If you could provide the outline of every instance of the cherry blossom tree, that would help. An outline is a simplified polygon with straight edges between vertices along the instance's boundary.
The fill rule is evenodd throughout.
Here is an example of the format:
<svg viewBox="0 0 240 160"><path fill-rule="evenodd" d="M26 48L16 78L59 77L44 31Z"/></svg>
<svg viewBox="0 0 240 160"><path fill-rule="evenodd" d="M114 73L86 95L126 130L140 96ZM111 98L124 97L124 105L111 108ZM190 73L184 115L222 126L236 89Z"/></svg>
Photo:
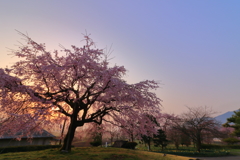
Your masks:
<svg viewBox="0 0 240 160"><path fill-rule="evenodd" d="M110 66L108 57L102 49L97 49L88 35L84 35L85 45L82 47L71 46L71 50L63 47L60 51L54 50L53 52L47 51L45 44L37 43L25 34L19 33L26 40L26 44L20 45L18 49L11 51L13 55L20 59L8 68L0 69L0 103L1 111L4 116L1 121L1 134L7 133L15 133L19 130L24 130L26 135L30 135L31 131L38 130L39 126L44 127L48 126L52 123L57 123L61 122L63 118L68 117L69 121L69 125L68 130L63 142L62 151L70 151L73 138L77 127L80 127L87 123L92 123L101 124L106 119L107 114L112 120L116 120L124 125L125 121L124 117L128 117L130 121L137 119L141 123L145 113L155 114L160 113L160 104L161 100L151 91L158 88L158 82L146 80L135 84L128 84L123 78L127 70L122 66ZM143 127L138 129L144 133Z"/></svg>
<svg viewBox="0 0 240 160"><path fill-rule="evenodd" d="M151 152L151 143L153 140L154 135L156 134L157 130L160 126L159 122L157 120L154 116L150 115L148 115L145 117L151 121L147 121L146 122L145 127L147 131L146 132L145 134L141 134L141 138L142 140L145 144L146 147L146 143L147 144L149 152L150 150ZM150 131L153 130L153 129L147 127L150 126L155 129L155 132L154 132ZM150 124L148 123L150 122ZM149 132L149 128L150 130Z"/></svg>

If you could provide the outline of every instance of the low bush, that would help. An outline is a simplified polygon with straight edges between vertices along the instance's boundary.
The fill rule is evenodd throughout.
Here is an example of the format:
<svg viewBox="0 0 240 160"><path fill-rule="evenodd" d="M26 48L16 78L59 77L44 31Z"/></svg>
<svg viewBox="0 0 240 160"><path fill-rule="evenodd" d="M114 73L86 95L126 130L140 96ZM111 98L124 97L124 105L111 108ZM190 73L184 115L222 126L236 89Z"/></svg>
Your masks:
<svg viewBox="0 0 240 160"><path fill-rule="evenodd" d="M102 143L99 141L93 141L95 142L90 142L91 145L95 147L100 146Z"/></svg>
<svg viewBox="0 0 240 160"><path fill-rule="evenodd" d="M137 144L136 142L128 142L124 144L123 144L122 148L132 149L136 149L134 148L138 145Z"/></svg>
<svg viewBox="0 0 240 160"><path fill-rule="evenodd" d="M23 152L32 151L43 150L53 148L59 148L62 146L60 145L40 145L36 146L32 145L30 146L22 146L6 147L1 147L0 149L0 153L16 152Z"/></svg>

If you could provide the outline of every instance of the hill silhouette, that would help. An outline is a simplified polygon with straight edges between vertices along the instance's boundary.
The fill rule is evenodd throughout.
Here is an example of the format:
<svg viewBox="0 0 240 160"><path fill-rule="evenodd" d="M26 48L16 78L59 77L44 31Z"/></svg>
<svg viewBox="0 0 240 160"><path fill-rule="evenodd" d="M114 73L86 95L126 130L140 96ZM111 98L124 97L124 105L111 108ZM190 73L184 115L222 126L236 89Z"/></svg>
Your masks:
<svg viewBox="0 0 240 160"><path fill-rule="evenodd" d="M227 118L230 118L234 113L234 111L229 111L225 113L215 117L214 118L219 121L223 124L227 122Z"/></svg>

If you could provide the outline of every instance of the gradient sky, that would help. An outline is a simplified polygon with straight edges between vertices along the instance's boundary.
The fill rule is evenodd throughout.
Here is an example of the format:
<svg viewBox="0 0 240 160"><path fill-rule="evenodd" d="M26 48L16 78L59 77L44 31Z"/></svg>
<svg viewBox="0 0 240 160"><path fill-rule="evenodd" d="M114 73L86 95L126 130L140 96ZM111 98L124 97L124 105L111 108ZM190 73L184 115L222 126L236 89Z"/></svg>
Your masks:
<svg viewBox="0 0 240 160"><path fill-rule="evenodd" d="M145 0L93 0L20 0L2 1L0 3L0 67L10 66L15 60L9 54L8 48L14 49L19 41L24 43L21 38L15 30L18 30L29 35L35 42L46 43L47 50L59 49L59 43L67 48L71 45L82 45L81 41L83 38L82 33L86 32L91 33L91 37L96 43L98 48L113 47L111 64L124 65L128 71L125 79L130 83L135 83L144 80L155 80L161 83L161 88L156 91L157 95L164 101L162 103L164 112L179 114L187 110L186 106L192 107L205 106L212 107L213 110L222 113L240 108L240 0L197 0L153 0L149 1Z"/></svg>

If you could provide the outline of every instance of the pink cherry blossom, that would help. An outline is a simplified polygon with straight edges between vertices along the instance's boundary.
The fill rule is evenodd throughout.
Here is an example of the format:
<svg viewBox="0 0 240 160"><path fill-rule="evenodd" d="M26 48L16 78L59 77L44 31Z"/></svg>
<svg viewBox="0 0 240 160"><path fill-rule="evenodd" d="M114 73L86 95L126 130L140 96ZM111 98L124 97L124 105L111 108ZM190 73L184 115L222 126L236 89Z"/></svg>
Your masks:
<svg viewBox="0 0 240 160"><path fill-rule="evenodd" d="M161 105L161 101L152 90L158 89L158 83L152 80L148 80L133 84L129 84L122 78L126 73L126 69L122 66L109 66L109 60L107 55L100 49L95 48L95 44L89 36L84 36L86 44L82 47L72 46L71 50L63 47L60 51L56 50L52 52L47 51L45 44L41 44L37 43L24 34L20 33L25 39L27 43L19 47L19 49L11 53L20 59L9 68L4 69L0 69L0 111L3 116L1 119L1 127L0 132L2 135L6 133L15 133L20 130L24 131L24 134L30 136L32 130L40 131L41 128L51 127L51 125L61 122L66 116L69 121L69 127L61 150L71 151L71 142L72 142L76 128L88 123L102 124L103 121L110 121L122 126L133 124L137 132L144 134L155 133L155 129L146 115L151 115L155 117L161 116L160 109Z"/></svg>

